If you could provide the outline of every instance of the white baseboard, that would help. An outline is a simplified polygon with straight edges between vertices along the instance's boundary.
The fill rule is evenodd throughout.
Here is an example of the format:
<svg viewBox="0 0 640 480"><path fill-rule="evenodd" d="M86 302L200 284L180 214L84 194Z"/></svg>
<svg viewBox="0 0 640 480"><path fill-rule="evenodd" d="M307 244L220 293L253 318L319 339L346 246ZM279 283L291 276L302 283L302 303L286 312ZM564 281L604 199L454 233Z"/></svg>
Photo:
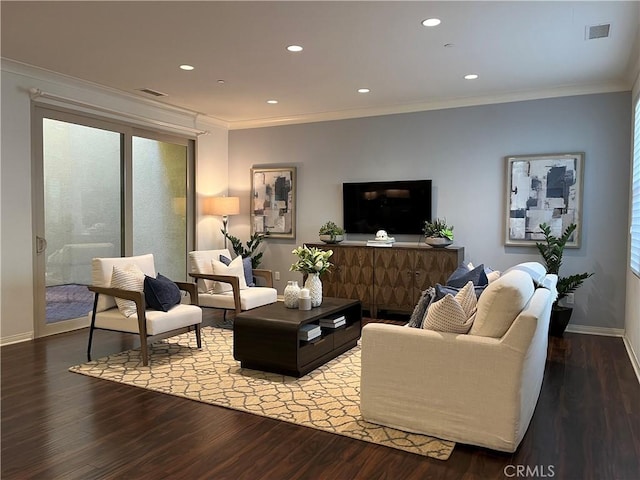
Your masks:
<svg viewBox="0 0 640 480"><path fill-rule="evenodd" d="M637 378L640 384L640 363L627 337L624 329L578 325L569 325L566 330L566 332L572 333L608 336L621 337L625 346L627 353Z"/></svg>
<svg viewBox="0 0 640 480"><path fill-rule="evenodd" d="M629 357L637 378L640 384L640 363L626 335L622 337Z"/></svg>
<svg viewBox="0 0 640 480"><path fill-rule="evenodd" d="M595 335L621 337L624 337L625 331L624 329L611 328L607 327L598 327L582 325L568 325L565 332L574 333Z"/></svg>
<svg viewBox="0 0 640 480"><path fill-rule="evenodd" d="M5 337L0 338L0 346L4 346L17 343L33 340L34 336L33 332L29 332L16 335Z"/></svg>

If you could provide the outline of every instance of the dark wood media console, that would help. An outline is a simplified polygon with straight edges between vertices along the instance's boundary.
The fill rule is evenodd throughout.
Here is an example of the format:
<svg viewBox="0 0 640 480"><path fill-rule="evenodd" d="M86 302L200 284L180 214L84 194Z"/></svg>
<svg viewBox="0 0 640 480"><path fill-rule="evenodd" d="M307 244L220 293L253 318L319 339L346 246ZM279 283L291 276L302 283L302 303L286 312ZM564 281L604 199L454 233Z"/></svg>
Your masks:
<svg viewBox="0 0 640 480"><path fill-rule="evenodd" d="M234 322L234 358L240 362L243 368L267 371L299 377L354 347L361 335L362 309L360 301L325 297L321 306L307 311L286 308L283 302L278 302L241 313L236 316ZM346 320L346 325L335 329L323 328L321 337L310 341L299 340L300 326L307 324L319 324L320 319L343 314Z"/></svg>

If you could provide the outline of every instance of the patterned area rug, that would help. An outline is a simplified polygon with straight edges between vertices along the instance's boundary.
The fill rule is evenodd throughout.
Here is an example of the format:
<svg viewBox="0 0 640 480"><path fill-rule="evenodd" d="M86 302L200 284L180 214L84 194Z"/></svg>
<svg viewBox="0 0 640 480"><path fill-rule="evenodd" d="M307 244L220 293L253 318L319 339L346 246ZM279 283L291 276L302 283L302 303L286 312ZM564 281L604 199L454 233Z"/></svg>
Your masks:
<svg viewBox="0 0 640 480"><path fill-rule="evenodd" d="M194 334L176 336L154 344L151 350L150 366L142 367L139 350L131 350L73 367L69 371L135 386L310 427L442 460L448 459L456 443L368 423L362 419L359 408L360 360L360 345L301 378L297 378L242 368L233 357L233 333L228 330L204 327L202 338L202 350L196 349Z"/></svg>

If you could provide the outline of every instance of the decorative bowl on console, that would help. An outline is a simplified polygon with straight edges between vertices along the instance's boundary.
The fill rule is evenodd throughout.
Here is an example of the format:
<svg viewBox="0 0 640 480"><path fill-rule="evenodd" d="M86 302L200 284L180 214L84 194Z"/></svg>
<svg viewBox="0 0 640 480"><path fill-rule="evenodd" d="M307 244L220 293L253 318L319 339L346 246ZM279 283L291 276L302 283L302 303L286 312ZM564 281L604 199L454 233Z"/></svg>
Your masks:
<svg viewBox="0 0 640 480"><path fill-rule="evenodd" d="M452 241L446 238L440 237L426 237L424 242L432 247L439 248L443 248L448 246L452 244Z"/></svg>
<svg viewBox="0 0 640 480"><path fill-rule="evenodd" d="M339 243L344 240L344 234L345 232L343 228L338 226L332 221L329 221L320 227L319 232L319 239L325 243Z"/></svg>
<svg viewBox="0 0 640 480"><path fill-rule="evenodd" d="M425 243L433 247L442 248L452 244L453 240L453 231L454 227L447 225L446 220L437 218L432 221L425 220L423 227L423 232L425 236Z"/></svg>
<svg viewBox="0 0 640 480"><path fill-rule="evenodd" d="M319 235L319 239L324 243L333 244L342 242L344 239L344 235L331 235L325 234L327 235Z"/></svg>

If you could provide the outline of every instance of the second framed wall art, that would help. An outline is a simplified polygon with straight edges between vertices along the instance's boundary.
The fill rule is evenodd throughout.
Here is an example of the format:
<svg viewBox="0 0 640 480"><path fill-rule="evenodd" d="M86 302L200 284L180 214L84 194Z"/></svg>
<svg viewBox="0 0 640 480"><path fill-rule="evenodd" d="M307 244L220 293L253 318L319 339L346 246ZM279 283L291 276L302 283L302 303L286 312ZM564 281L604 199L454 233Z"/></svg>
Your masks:
<svg viewBox="0 0 640 480"><path fill-rule="evenodd" d="M296 234L296 167L280 167L278 168L251 168L251 208L250 212L251 220L251 234L261 233L273 238L295 238Z"/></svg>
<svg viewBox="0 0 640 480"><path fill-rule="evenodd" d="M584 153L565 153L561 154L537 155L523 155L506 157L506 176L507 180L505 230L505 245L533 245L544 239L539 225L546 222L551 228L551 233L559 238L569 224L575 223L577 228L565 246L576 248L580 246L583 165L584 161Z"/></svg>

